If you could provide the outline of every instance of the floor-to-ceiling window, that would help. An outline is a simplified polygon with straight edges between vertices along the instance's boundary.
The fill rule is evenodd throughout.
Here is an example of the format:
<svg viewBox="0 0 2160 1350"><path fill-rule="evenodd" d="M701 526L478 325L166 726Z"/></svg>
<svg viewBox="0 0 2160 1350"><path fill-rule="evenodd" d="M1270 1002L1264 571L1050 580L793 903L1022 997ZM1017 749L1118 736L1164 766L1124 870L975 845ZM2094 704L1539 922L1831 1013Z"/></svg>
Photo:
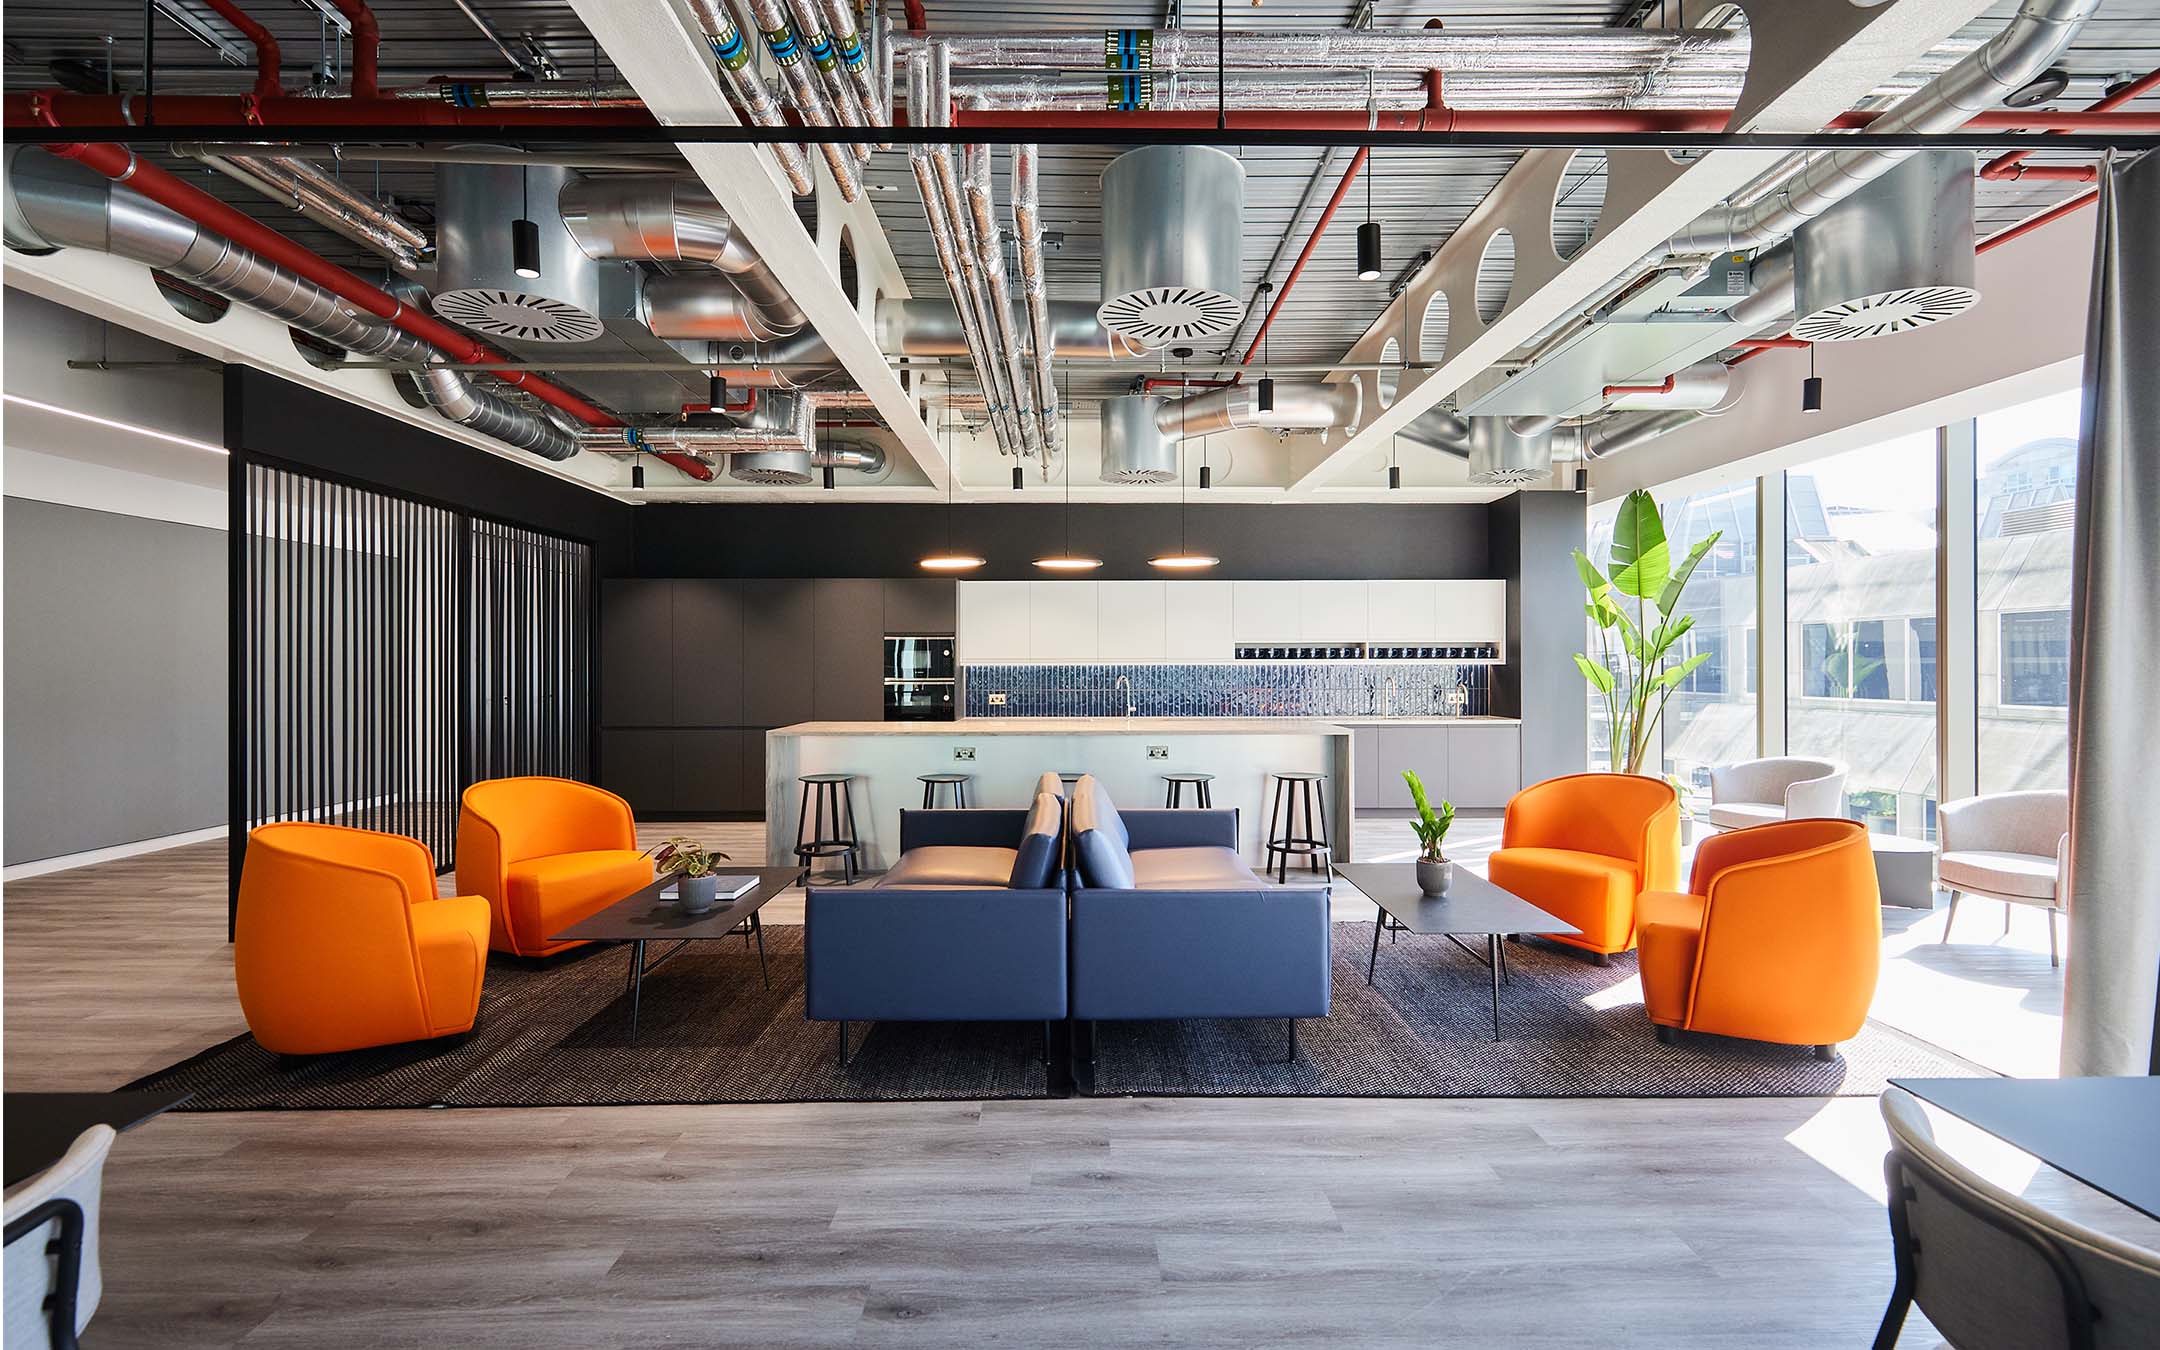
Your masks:
<svg viewBox="0 0 2160 1350"><path fill-rule="evenodd" d="M1847 766L1847 813L1877 830L1931 838L1936 800L1935 533L1937 436L1928 431L1825 458L1787 472L1787 745L1790 754L1836 759Z"/></svg>
<svg viewBox="0 0 2160 1350"><path fill-rule="evenodd" d="M1664 712L1662 728L1662 772L1673 777L1695 805L1707 806L1710 767L1756 758L1758 730L1755 706L1754 663L1757 585L1756 483L1751 481L1683 496L1658 497L1675 559L1715 532L1719 538L1700 562L1680 596L1680 610L1695 621L1672 655L1676 663L1701 653L1709 656L1675 691Z"/></svg>
<svg viewBox="0 0 2160 1350"><path fill-rule="evenodd" d="M2074 390L1977 418L1975 426L1975 562L1979 787L1982 792L2067 787L2067 730L2072 511L2074 502L2080 394Z"/></svg>

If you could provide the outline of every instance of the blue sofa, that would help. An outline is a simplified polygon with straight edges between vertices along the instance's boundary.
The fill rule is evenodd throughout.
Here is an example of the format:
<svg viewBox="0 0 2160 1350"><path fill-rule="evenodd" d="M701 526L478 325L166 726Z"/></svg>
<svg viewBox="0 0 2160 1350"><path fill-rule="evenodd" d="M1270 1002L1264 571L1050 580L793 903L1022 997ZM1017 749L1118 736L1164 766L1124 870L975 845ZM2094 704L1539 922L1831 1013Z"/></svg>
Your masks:
<svg viewBox="0 0 2160 1350"><path fill-rule="evenodd" d="M1058 1021L1068 1016L1067 892L1062 873L1062 802L1040 793L1030 810L904 810L900 816L901 859L871 885L808 888L805 918L805 1008L808 1019L838 1022L842 1062L846 1061L848 1021Z"/></svg>
<svg viewBox="0 0 2160 1350"><path fill-rule="evenodd" d="M1099 784L1085 776L1075 786L1068 814L1068 845L1074 879L1071 902L1071 1016L1079 1021L1202 1018L1289 1018L1290 1056L1296 1058L1296 1018L1327 1016L1331 1005L1331 924L1326 887L1272 887L1252 872L1236 851L1236 813L1228 810L1117 810Z"/></svg>

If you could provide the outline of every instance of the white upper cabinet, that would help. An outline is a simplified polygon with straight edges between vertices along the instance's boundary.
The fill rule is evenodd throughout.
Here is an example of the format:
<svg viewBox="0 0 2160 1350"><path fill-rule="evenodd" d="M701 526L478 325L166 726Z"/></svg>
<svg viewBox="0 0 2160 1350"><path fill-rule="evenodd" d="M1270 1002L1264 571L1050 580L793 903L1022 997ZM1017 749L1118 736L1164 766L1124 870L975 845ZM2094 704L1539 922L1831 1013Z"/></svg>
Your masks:
<svg viewBox="0 0 2160 1350"><path fill-rule="evenodd" d="M1368 582L1368 617L1365 640L1376 645L1402 645L1433 640L1436 630L1437 582L1415 580L1389 580Z"/></svg>
<svg viewBox="0 0 2160 1350"><path fill-rule="evenodd" d="M1231 660L1234 654L1234 583L1201 579L1164 582L1165 659L1182 662Z"/></svg>
<svg viewBox="0 0 2160 1350"><path fill-rule="evenodd" d="M1450 580L1433 583L1437 590L1436 641L1447 642L1478 641L1500 645L1502 657L1506 656L1506 582L1502 580Z"/></svg>
<svg viewBox="0 0 2160 1350"><path fill-rule="evenodd" d="M957 643L960 662L1028 661L1030 650L1030 583L1022 581L962 581L957 584Z"/></svg>
<svg viewBox="0 0 2160 1350"><path fill-rule="evenodd" d="M1305 581L1296 583L1299 617L1298 640L1305 643L1344 644L1362 641L1367 631L1369 582L1359 581Z"/></svg>
<svg viewBox="0 0 2160 1350"><path fill-rule="evenodd" d="M1097 592L1098 659L1106 661L1160 661L1166 659L1166 591L1173 583L1145 579L1141 581L1106 581L1093 584Z"/></svg>
<svg viewBox="0 0 2160 1350"><path fill-rule="evenodd" d="M1029 624L1028 659L1039 662L1072 662L1100 660L1098 609L1099 583L1038 581L1028 583Z"/></svg>
<svg viewBox="0 0 2160 1350"><path fill-rule="evenodd" d="M1233 598L1233 636L1236 643L1287 643L1300 641L1300 617L1296 582L1260 581L1237 581L1231 583Z"/></svg>

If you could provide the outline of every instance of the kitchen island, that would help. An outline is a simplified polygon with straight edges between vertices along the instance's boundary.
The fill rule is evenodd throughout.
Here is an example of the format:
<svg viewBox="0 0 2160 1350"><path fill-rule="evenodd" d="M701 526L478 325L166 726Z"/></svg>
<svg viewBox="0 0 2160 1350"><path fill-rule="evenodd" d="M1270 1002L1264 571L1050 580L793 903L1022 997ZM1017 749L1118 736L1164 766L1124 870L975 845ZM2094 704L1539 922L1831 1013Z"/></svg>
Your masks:
<svg viewBox="0 0 2160 1350"><path fill-rule="evenodd" d="M921 774L970 773L969 795L972 806L1018 808L1028 805L1036 781L1044 771L1093 773L1120 808L1159 808L1165 801L1165 772L1212 773L1212 805L1239 812L1239 851L1258 868L1268 824L1273 772L1323 772L1328 831L1340 861L1349 861L1353 735L1348 727L1329 720L1292 718L991 717L942 722L805 722L767 732L766 814L768 859L781 863L793 857L804 773L848 773L856 824L868 869L888 868L897 856L899 811L922 805Z"/></svg>

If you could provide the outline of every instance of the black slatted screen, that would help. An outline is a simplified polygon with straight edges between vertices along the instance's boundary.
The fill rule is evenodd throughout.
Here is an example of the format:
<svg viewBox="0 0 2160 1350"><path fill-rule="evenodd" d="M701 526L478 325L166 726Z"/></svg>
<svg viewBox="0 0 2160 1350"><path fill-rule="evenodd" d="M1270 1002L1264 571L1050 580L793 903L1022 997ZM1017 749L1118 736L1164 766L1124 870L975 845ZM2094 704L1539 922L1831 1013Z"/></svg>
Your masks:
<svg viewBox="0 0 2160 1350"><path fill-rule="evenodd" d="M470 669L474 698L471 728L471 775L475 780L533 774L582 779L590 778L591 668L594 560L590 546L486 519L471 520Z"/></svg>

